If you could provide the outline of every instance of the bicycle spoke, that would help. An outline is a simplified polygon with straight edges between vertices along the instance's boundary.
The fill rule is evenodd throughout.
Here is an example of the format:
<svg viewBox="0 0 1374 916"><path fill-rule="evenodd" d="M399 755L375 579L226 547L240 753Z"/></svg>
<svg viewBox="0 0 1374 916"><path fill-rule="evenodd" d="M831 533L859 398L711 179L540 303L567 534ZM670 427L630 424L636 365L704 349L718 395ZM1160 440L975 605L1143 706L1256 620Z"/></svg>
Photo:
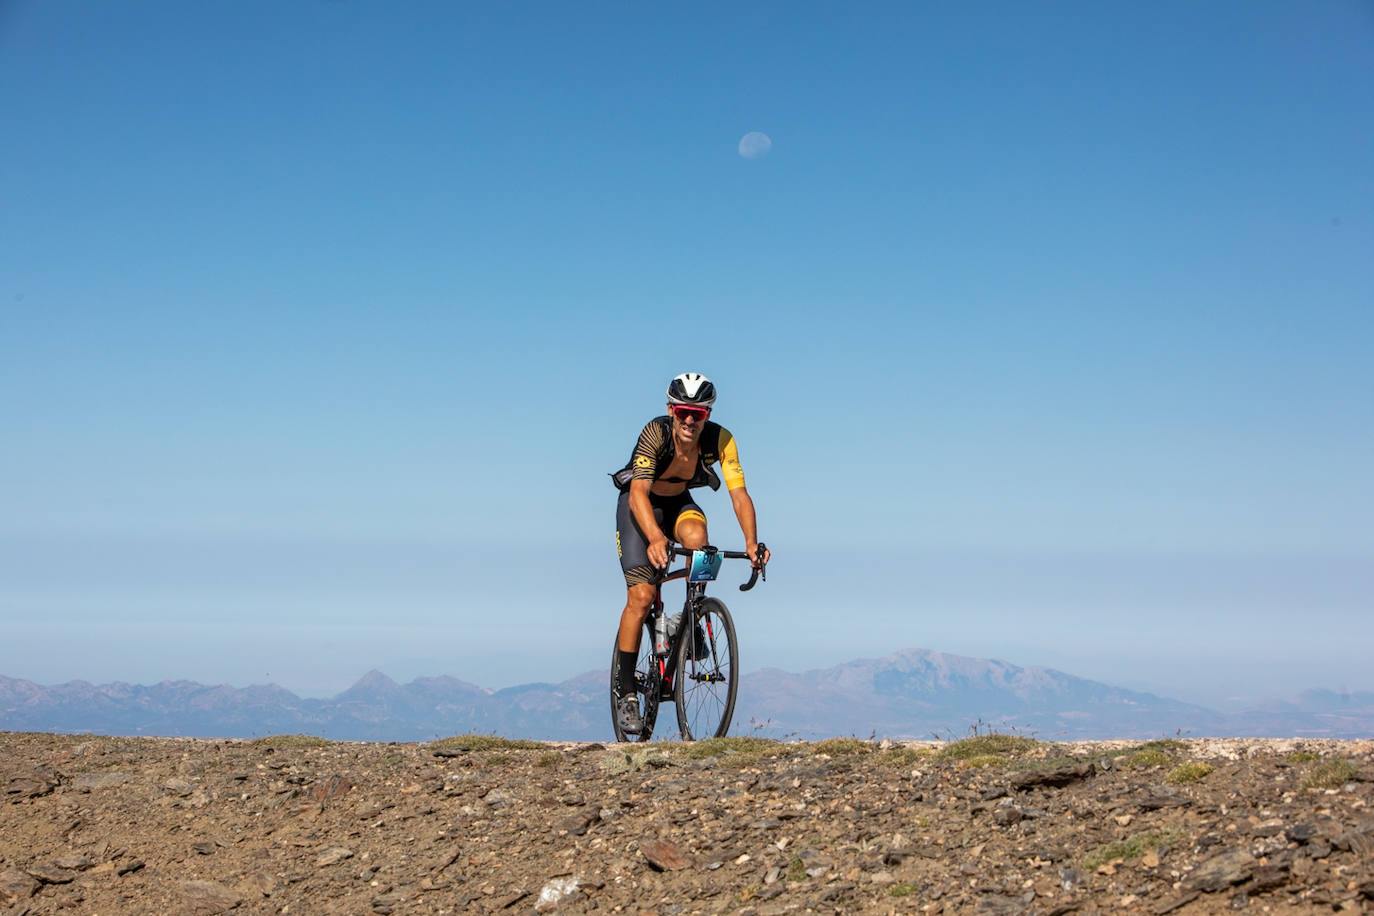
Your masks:
<svg viewBox="0 0 1374 916"><path fill-rule="evenodd" d="M685 740L724 736L728 731L738 685L737 680L738 651L735 642L733 624L723 603L713 598L700 600L695 615L692 628L700 628L705 644L700 659L695 659L698 633L686 629L679 635L682 643L676 668L675 698L680 730Z"/></svg>

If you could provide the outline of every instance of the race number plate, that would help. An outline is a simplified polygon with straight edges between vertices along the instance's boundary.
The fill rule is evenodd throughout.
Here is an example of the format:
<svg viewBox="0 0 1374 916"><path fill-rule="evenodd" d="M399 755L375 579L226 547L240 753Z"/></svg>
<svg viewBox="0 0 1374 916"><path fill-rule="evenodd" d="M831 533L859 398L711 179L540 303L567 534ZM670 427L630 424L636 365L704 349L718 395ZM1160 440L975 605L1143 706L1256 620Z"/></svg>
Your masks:
<svg viewBox="0 0 1374 916"><path fill-rule="evenodd" d="M722 563L722 557L720 552L709 554L705 551L695 550L692 555L691 565L688 578L690 582L699 582L714 581L717 577L718 572Z"/></svg>

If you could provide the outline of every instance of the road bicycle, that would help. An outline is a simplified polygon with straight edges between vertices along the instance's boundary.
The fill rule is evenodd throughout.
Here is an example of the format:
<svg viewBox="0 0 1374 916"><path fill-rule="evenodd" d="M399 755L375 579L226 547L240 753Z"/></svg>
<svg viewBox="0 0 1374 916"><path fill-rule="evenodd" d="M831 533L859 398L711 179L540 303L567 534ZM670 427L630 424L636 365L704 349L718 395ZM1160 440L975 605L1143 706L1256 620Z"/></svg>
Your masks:
<svg viewBox="0 0 1374 916"><path fill-rule="evenodd" d="M648 741L652 737L660 702L670 700L675 703L680 734L683 740L726 736L730 725L738 688L738 650L735 627L728 608L720 599L705 596L706 584L716 579L723 559L750 559L744 551L725 551L709 546L694 550L674 546L669 555L688 558L685 566L665 576L657 585L654 600L646 616L637 657L634 681L643 725L638 735L626 734L620 727L615 708L619 690L620 656L617 645L613 645L610 681L612 723L617 741ZM686 597L681 615L668 619L662 598L663 583L686 578ZM763 564L752 567L750 579L738 588L748 592L761 577L766 581L766 568ZM666 650L661 642L660 621L666 626ZM756 556L766 556L766 547L760 542Z"/></svg>

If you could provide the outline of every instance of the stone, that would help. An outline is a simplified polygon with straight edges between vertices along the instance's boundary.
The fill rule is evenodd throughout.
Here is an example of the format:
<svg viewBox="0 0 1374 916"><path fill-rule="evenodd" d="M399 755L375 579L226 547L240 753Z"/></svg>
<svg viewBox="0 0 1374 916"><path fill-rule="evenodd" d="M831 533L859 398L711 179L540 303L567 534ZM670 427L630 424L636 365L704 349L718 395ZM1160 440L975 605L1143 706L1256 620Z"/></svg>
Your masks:
<svg viewBox="0 0 1374 916"><path fill-rule="evenodd" d="M567 817L559 822L556 829L561 832L573 836L584 836L590 828L601 820L600 808L593 807L585 809Z"/></svg>
<svg viewBox="0 0 1374 916"><path fill-rule="evenodd" d="M79 791L89 792L95 790L107 789L123 785L129 782L132 778L128 773L116 771L109 772L81 774L75 777L72 782L73 788Z"/></svg>
<svg viewBox="0 0 1374 916"><path fill-rule="evenodd" d="M1316 837L1321 833L1321 829L1315 822L1305 822L1294 825L1286 831L1286 835L1289 840L1301 844L1306 844Z"/></svg>
<svg viewBox="0 0 1374 916"><path fill-rule="evenodd" d="M76 871L82 871L91 868L94 864L91 859L83 855L69 855L56 858L51 863L58 868Z"/></svg>
<svg viewBox="0 0 1374 916"><path fill-rule="evenodd" d="M535 911L544 912L555 908L565 901L577 896L581 881L578 877L569 875L551 878L541 890L535 904Z"/></svg>
<svg viewBox="0 0 1374 916"><path fill-rule="evenodd" d="M1248 851L1240 848L1228 848L1210 858L1197 868L1189 877L1186 883L1188 887L1210 893L1219 892L1250 878L1255 859Z"/></svg>
<svg viewBox="0 0 1374 916"><path fill-rule="evenodd" d="M1151 912L1156 916L1164 916L1177 910L1198 899L1202 895L1200 890L1191 890L1162 900L1151 907Z"/></svg>
<svg viewBox="0 0 1374 916"><path fill-rule="evenodd" d="M0 872L0 904L11 906L32 896L40 886L40 882L28 874L22 871L13 869Z"/></svg>
<svg viewBox="0 0 1374 916"><path fill-rule="evenodd" d="M353 783L349 778L341 775L333 775L316 784L311 791L310 797L312 801L320 805L324 805L344 796L352 789Z"/></svg>
<svg viewBox="0 0 1374 916"><path fill-rule="evenodd" d="M243 900L236 891L217 882L208 880L193 880L180 883L181 905L178 912L183 916L216 916L238 906Z"/></svg>
<svg viewBox="0 0 1374 916"><path fill-rule="evenodd" d="M355 854L353 850L342 847L332 847L321 851L317 856L314 863L318 867L326 867L331 866L352 858Z"/></svg>
<svg viewBox="0 0 1374 916"><path fill-rule="evenodd" d="M60 783L57 778L48 774L34 773L28 775L12 778L6 786L5 797L9 800L15 802L26 799L42 797L48 795L56 789Z"/></svg>
<svg viewBox="0 0 1374 916"><path fill-rule="evenodd" d="M30 865L26 870L29 875L45 884L67 884L76 879L76 872L70 869L62 868L50 863Z"/></svg>
<svg viewBox="0 0 1374 916"><path fill-rule="evenodd" d="M1136 803L1142 811L1146 812L1173 807L1185 807L1192 804L1192 800L1185 796L1169 791L1156 789Z"/></svg>
<svg viewBox="0 0 1374 916"><path fill-rule="evenodd" d="M650 840L640 844L640 852L654 869L660 871L669 871L690 868L693 863L692 857L676 844L665 840Z"/></svg>
<svg viewBox="0 0 1374 916"><path fill-rule="evenodd" d="M1012 788L1017 791L1023 791L1034 788L1047 787L1060 788L1096 775L1096 767L1091 763L1076 765L1069 765L1046 771L1033 771L1015 774L1009 781Z"/></svg>

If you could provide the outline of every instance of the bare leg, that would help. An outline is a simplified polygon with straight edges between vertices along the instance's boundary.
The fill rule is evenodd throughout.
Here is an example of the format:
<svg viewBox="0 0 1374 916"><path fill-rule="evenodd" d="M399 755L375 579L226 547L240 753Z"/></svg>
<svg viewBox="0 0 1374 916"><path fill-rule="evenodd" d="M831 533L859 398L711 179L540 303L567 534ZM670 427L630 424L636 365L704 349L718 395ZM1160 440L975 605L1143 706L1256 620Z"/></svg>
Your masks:
<svg viewBox="0 0 1374 916"><path fill-rule="evenodd" d="M653 601L656 589L651 584L636 584L627 588L627 598L620 622L617 643L620 650L626 652L638 652L640 637L645 617Z"/></svg>

